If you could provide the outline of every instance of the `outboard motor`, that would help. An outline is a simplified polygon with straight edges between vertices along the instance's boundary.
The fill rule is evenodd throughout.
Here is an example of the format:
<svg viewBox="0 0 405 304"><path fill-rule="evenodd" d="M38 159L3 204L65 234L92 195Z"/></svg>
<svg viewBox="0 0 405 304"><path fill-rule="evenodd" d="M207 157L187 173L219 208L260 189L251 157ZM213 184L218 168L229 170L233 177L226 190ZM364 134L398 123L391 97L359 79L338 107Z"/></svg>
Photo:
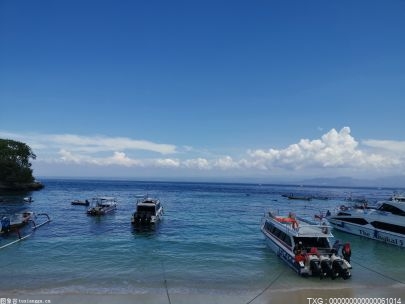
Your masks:
<svg viewBox="0 0 405 304"><path fill-rule="evenodd" d="M341 277L345 280L351 277L351 274L346 263L345 262L341 257L337 256L334 254L332 254L331 259L332 262L333 278Z"/></svg>
<svg viewBox="0 0 405 304"><path fill-rule="evenodd" d="M308 257L309 263L309 267L312 273L312 275L321 275L322 271L320 263L320 261L317 255L311 254L309 254Z"/></svg>
<svg viewBox="0 0 405 304"><path fill-rule="evenodd" d="M1 227L0 231L3 232L9 232L11 227L10 226L10 219L7 217L3 217L3 219L1 221Z"/></svg>
<svg viewBox="0 0 405 304"><path fill-rule="evenodd" d="M320 261L321 271L320 278L331 277L333 277L332 261L328 258L330 257L322 256L321 255Z"/></svg>
<svg viewBox="0 0 405 304"><path fill-rule="evenodd" d="M143 225L144 223L144 226L147 222L147 215L145 214L144 213L141 220Z"/></svg>

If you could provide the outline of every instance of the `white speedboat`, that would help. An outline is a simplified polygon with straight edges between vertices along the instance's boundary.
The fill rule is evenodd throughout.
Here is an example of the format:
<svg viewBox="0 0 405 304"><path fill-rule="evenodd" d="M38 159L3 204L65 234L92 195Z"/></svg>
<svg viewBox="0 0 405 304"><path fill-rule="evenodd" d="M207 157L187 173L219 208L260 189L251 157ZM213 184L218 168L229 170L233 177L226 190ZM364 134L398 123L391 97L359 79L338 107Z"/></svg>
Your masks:
<svg viewBox="0 0 405 304"><path fill-rule="evenodd" d="M145 196L145 197L138 199L136 205L136 209L131 218L131 223L136 226L141 226L154 225L162 219L163 215L163 207L158 199L150 198L149 196Z"/></svg>
<svg viewBox="0 0 405 304"><path fill-rule="evenodd" d="M95 216L104 215L111 212L115 211L117 207L117 203L115 198L113 197L96 197L98 198L93 198L89 208L88 207L87 214L90 215Z"/></svg>
<svg viewBox="0 0 405 304"><path fill-rule="evenodd" d="M331 241L333 237L331 231L331 227L323 223L313 223L297 217L291 213L286 216L282 216L269 212L263 219L261 229L266 239L268 246L283 260L294 270L300 275L305 276L319 276L320 278L329 277L333 279L340 277L346 279L351 277L350 269L352 268L349 262L340 256L332 246Z"/></svg>
<svg viewBox="0 0 405 304"><path fill-rule="evenodd" d="M405 248L405 200L403 196L394 196L388 201L380 201L374 206L368 206L367 204L359 205L341 205L332 213L328 212L326 217L332 227L338 230L391 244Z"/></svg>

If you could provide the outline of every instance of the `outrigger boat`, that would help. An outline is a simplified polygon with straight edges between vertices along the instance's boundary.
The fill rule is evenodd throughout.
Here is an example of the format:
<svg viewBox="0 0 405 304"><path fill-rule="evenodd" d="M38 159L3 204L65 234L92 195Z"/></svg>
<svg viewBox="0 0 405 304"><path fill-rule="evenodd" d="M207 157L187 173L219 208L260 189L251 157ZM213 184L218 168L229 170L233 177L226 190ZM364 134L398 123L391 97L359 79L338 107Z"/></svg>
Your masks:
<svg viewBox="0 0 405 304"><path fill-rule="evenodd" d="M131 223L136 226L144 226L153 225L160 221L163 217L163 207L158 199L150 198L149 196L145 196L139 199L138 198L136 205L136 209L131 218Z"/></svg>
<svg viewBox="0 0 405 304"><path fill-rule="evenodd" d="M117 206L116 198L112 197L97 197L92 199L91 205L87 212L88 215L96 216L103 215L110 213L116 210Z"/></svg>
<svg viewBox="0 0 405 304"><path fill-rule="evenodd" d="M5 233L21 228L28 224L30 220L34 217L35 217L34 213L30 211L29 211L18 214L14 214L11 218L6 216L1 219L1 227L0 232Z"/></svg>
<svg viewBox="0 0 405 304"><path fill-rule="evenodd" d="M331 232L331 227L323 223L315 223L302 218L297 217L291 213L286 216L275 215L277 214L269 211L263 219L261 229L266 239L268 246L297 273L302 276L318 276L321 278L329 277L333 279L340 278L347 279L351 277L350 269L352 268L349 262L339 255L337 251L332 247L331 240L333 236Z"/></svg>
<svg viewBox="0 0 405 304"><path fill-rule="evenodd" d="M0 246L0 250L29 237L32 235L33 231L50 222L51 220L48 214L44 213L40 213L36 214L30 211L27 211L20 214L16 214L10 217L5 216L1 219L0 224L0 235L9 235L15 232L19 238L4 245ZM44 217L44 219L38 224L36 221ZM20 232L23 231L23 233Z"/></svg>

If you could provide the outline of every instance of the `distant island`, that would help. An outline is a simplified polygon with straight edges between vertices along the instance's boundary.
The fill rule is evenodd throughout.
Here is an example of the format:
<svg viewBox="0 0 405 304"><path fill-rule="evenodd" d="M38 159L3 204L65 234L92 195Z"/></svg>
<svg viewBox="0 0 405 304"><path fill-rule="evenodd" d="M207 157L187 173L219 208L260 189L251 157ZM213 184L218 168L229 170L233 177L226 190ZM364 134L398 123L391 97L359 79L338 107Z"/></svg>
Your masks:
<svg viewBox="0 0 405 304"><path fill-rule="evenodd" d="M45 185L35 180L31 166L30 160L36 158L36 156L27 144L13 140L7 139L0 139L0 191L29 191L42 189Z"/></svg>

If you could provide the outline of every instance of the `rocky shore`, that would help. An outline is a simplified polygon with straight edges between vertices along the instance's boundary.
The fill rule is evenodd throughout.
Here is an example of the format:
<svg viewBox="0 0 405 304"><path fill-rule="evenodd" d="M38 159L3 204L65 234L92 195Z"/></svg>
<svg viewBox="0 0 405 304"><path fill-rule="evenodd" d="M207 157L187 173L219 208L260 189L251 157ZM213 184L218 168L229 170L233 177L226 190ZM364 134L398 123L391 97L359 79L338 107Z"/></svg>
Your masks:
<svg viewBox="0 0 405 304"><path fill-rule="evenodd" d="M31 191L42 190L40 189L44 188L44 184L38 181L33 181L35 182L27 183L21 183L5 184L0 182L0 192L11 191Z"/></svg>

